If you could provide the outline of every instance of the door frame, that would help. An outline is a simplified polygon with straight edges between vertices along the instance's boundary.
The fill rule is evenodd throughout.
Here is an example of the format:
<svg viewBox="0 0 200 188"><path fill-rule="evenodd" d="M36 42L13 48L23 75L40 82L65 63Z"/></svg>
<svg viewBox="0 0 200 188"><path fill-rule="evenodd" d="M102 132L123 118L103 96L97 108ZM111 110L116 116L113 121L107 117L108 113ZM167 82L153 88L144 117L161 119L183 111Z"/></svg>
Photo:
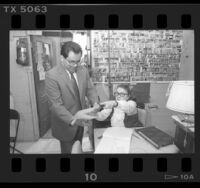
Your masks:
<svg viewBox="0 0 200 188"><path fill-rule="evenodd" d="M37 109L37 105L35 85L34 75L33 71L33 67L32 50L32 45L30 37L30 35L29 34L27 38L28 40L28 50L29 58L31 66L27 71L29 82L29 86L30 98L32 113L33 129L33 131L34 139L37 140L40 138L39 133L39 122Z"/></svg>
<svg viewBox="0 0 200 188"><path fill-rule="evenodd" d="M38 87L40 85L36 85L39 83L35 83L39 80L38 79L39 74L38 76L37 66L34 61L33 57L35 53L34 52L35 48L33 51L34 45L34 41L40 41L40 39L43 44L44 41L51 45L51 49L50 50L51 54L51 58L53 58L54 54L53 53L53 41L48 37L47 37L40 35L32 35L30 36L31 48L31 55L33 67L33 76L34 80L35 96L36 100L35 102L37 110L36 113L37 111L38 123L37 122L38 137L40 138L44 135L45 135L45 133L43 134L41 133L41 129L40 125L41 127L40 121L41 121L39 105L38 102L39 102ZM43 37L45 38L42 38Z"/></svg>

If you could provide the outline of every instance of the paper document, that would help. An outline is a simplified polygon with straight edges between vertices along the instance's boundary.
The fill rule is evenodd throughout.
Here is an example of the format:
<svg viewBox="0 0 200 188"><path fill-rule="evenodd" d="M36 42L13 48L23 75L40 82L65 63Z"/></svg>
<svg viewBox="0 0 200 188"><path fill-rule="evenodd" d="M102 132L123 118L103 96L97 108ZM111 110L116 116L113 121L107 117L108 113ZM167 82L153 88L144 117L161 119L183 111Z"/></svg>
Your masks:
<svg viewBox="0 0 200 188"><path fill-rule="evenodd" d="M130 128L120 127L110 127L112 128L107 128L105 132L104 131L103 136L101 140L96 149L95 153L129 153L130 149L130 144L133 131L134 130Z"/></svg>

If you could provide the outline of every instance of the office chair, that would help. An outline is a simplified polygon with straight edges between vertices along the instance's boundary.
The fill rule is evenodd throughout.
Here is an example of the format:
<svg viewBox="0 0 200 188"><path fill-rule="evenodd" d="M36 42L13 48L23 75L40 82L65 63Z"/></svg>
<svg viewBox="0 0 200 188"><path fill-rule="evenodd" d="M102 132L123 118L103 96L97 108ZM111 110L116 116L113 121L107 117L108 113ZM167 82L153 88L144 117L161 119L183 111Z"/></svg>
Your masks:
<svg viewBox="0 0 200 188"><path fill-rule="evenodd" d="M14 143L13 147L10 143L10 148L14 149L12 150L12 154L14 154L14 151L19 152L17 153L23 154L20 150L16 149L16 144L18 132L19 127L20 117L19 112L13 109L10 109L9 117L10 115L10 120L15 120L17 121L16 132L15 137L10 137L10 141L13 142L14 142Z"/></svg>

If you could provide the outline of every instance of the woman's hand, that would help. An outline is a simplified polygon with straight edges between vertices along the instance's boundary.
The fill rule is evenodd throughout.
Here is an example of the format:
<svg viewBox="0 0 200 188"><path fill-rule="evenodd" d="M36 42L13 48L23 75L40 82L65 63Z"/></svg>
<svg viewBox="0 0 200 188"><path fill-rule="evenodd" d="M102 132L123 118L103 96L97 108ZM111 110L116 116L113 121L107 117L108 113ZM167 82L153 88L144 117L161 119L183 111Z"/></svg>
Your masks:
<svg viewBox="0 0 200 188"><path fill-rule="evenodd" d="M93 107L94 111L96 110L97 111L101 108L99 104L98 103L94 103Z"/></svg>
<svg viewBox="0 0 200 188"><path fill-rule="evenodd" d="M111 109L116 106L117 106L117 102L113 100L109 100L111 101L108 101L100 103L100 105L104 105L104 107L102 108L107 109Z"/></svg>

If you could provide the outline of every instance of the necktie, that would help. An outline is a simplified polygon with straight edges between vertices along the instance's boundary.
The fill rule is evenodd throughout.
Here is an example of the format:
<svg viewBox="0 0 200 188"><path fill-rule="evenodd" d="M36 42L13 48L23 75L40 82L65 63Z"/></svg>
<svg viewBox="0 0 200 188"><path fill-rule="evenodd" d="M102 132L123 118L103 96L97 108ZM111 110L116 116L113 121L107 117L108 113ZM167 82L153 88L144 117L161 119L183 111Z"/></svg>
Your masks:
<svg viewBox="0 0 200 188"><path fill-rule="evenodd" d="M75 78L73 74L73 73L70 72L71 76L71 82L75 93L75 97L76 97L78 103L79 109L82 109L80 97L80 95L77 83Z"/></svg>
<svg viewBox="0 0 200 188"><path fill-rule="evenodd" d="M76 100L77 98L76 102L77 100L78 109L81 110L82 108L80 97L80 95L77 83L75 78L72 72L70 72L71 76L71 81L75 94ZM74 139L75 140L80 140L82 143L83 131L84 133L84 128L80 126L79 125Z"/></svg>

